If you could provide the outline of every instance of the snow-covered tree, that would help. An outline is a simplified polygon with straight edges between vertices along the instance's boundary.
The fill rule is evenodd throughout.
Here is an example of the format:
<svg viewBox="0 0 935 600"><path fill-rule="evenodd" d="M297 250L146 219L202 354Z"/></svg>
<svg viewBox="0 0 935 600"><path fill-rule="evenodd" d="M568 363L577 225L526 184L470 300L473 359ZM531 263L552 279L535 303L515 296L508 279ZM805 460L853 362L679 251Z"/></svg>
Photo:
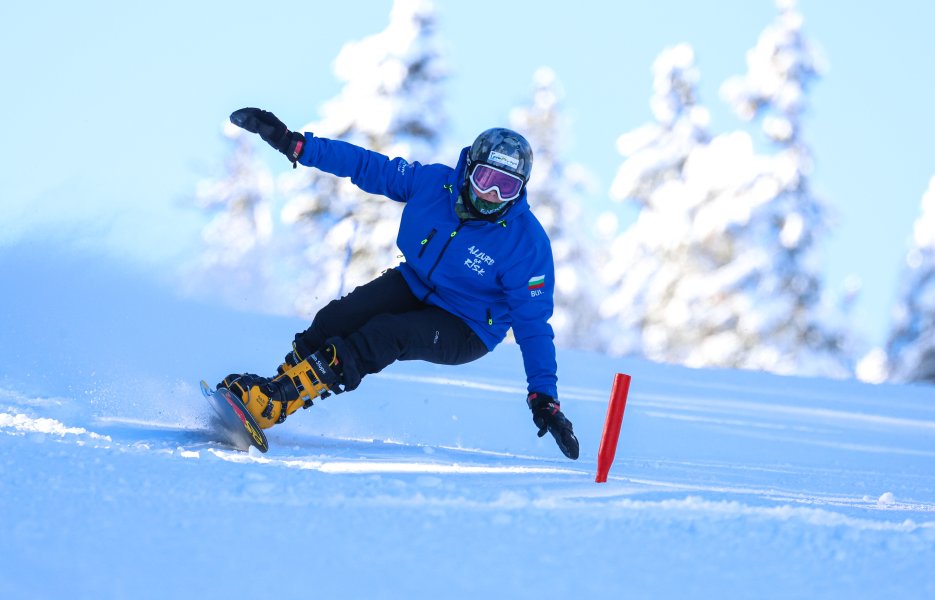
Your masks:
<svg viewBox="0 0 935 600"><path fill-rule="evenodd" d="M891 379L898 381L915 381L935 383L935 177L932 177L921 204L921 213L915 223L911 248L907 254L903 277L901 297L896 309L894 326L887 344L887 353Z"/></svg>
<svg viewBox="0 0 935 600"><path fill-rule="evenodd" d="M691 198L681 192L685 184L682 173L686 161L693 152L708 141L708 111L697 104L698 73L694 63L694 53L690 46L683 44L663 51L653 64L654 79L651 105L654 121L620 137L617 143L618 150L626 159L618 170L610 193L616 200L637 202L641 210L636 223L619 236L606 241L612 258L601 271L601 281L608 293L600 306L599 316L614 325L595 333L607 350L616 354L642 353L659 358L659 353L645 349L643 330L653 330L654 314L665 294L678 278L679 248L691 225ZM609 212L601 217L605 222L613 217ZM604 234L611 237L613 227Z"/></svg>
<svg viewBox="0 0 935 600"><path fill-rule="evenodd" d="M826 227L825 208L809 189L810 155L800 136L806 88L818 73L818 61L800 33L801 18L789 2L782 2L780 19L764 31L748 58L748 74L725 83L725 94L746 118L763 117L764 132L779 146L775 154L758 154L750 135L738 131L708 139L706 111L696 105L694 87L697 77L689 48L681 46L662 54L655 64L656 82L652 104L656 123L621 137L618 146L626 158L611 189L615 198L636 200L643 206L636 223L613 243L616 281L601 313L616 318L624 330L609 348L619 352L640 351L652 359L693 365L764 369L778 372L847 376L849 363L842 355L843 336L825 323L814 243Z"/></svg>
<svg viewBox="0 0 935 600"><path fill-rule="evenodd" d="M277 302L269 287L276 277L275 249L270 244L274 228L271 200L274 189L274 180L269 170L255 152L256 139L230 123L224 123L223 132L230 146L223 174L220 178L200 181L196 190L196 202L209 214L209 220L202 232L203 251L189 267L186 277L193 288L210 287L212 293L224 296L235 304L264 306L274 312L286 310L286 304Z"/></svg>
<svg viewBox="0 0 935 600"><path fill-rule="evenodd" d="M610 192L614 198L634 200L644 206L651 205L654 193L668 182L680 180L683 165L693 150L709 141L708 127L710 119L708 111L698 103L698 86L700 75L696 67L693 48L686 44L680 44L662 52L653 63L654 82L650 106L655 121L621 136L617 143L617 150L628 159L619 168Z"/></svg>
<svg viewBox="0 0 935 600"><path fill-rule="evenodd" d="M347 141L392 157L400 156L412 161L429 162L436 159L446 121L442 106L444 81L448 70L442 59L438 38L436 10L430 0L395 0L388 27L380 33L344 46L334 64L335 75L345 83L341 93L322 107L322 119L306 126L305 130L320 136ZM283 211L283 221L296 225L304 241L307 266L300 278L306 283L296 305L300 313L308 314L326 301L368 281L398 261L395 239L402 206L392 201L363 193L347 179L340 179L313 169L304 169L283 176L280 186L289 199Z"/></svg>
<svg viewBox="0 0 935 600"><path fill-rule="evenodd" d="M795 0L776 0L780 13L776 21L764 30L755 46L747 55L747 74L726 81L721 91L737 114L746 119L760 118L763 132L780 149L772 157L771 180L779 185L774 197L763 205L751 221L761 248L768 250L772 263L772 275L759 286L763 299L772 298L774 308L779 308L774 324L762 331L778 353L778 370L800 373L846 376L852 368L844 325L823 298L817 243L828 230L827 208L811 189L812 156L802 134L808 89L825 69L824 57L802 32L803 17L796 9Z"/></svg>
<svg viewBox="0 0 935 600"><path fill-rule="evenodd" d="M537 217L550 237L555 265L555 311L551 320L556 336L556 343L568 347L594 349L598 347L594 332L598 322L596 272L588 227L584 224L583 203L592 178L582 165L568 163L562 158L567 139L562 107L564 92L556 74L550 68L539 68L533 76L534 91L529 105L514 109L510 116L510 126L521 133L529 140L534 152L533 171L528 187L529 200Z"/></svg>

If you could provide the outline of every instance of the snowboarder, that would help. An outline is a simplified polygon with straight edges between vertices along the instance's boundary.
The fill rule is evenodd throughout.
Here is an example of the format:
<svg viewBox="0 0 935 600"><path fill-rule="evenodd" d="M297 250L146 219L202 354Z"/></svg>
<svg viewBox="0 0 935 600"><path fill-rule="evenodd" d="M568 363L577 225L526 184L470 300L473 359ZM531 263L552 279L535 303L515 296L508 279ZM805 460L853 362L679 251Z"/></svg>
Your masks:
<svg viewBox="0 0 935 600"><path fill-rule="evenodd" d="M293 132L271 112L247 107L231 113L232 123L259 136L293 162L352 180L361 190L405 203L396 243L405 256L404 262L320 309L306 331L296 333L291 351L272 379L251 374L230 375L219 384L239 397L262 428L272 427L300 408L311 406L313 398L356 389L365 375L378 372L397 360L421 360L454 366L476 360L501 343L511 326L522 353L528 386L527 402L540 437L549 431L566 457L577 460L580 448L571 423L562 413L557 396L556 355L549 319L553 309L554 270L549 238L528 205L525 190L532 168L532 150L526 139L510 129L495 128L482 132L471 146L463 149L456 167L393 159L346 142Z"/></svg>

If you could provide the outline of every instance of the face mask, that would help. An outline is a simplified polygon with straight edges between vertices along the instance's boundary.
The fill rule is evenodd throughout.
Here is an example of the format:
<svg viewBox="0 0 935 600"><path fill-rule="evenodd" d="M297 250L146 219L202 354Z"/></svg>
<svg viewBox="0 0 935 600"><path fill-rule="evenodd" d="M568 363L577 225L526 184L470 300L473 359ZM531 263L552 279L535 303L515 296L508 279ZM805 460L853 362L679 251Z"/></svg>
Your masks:
<svg viewBox="0 0 935 600"><path fill-rule="evenodd" d="M468 199L477 211L486 216L494 215L500 212L511 204L508 202L488 202L477 196L473 187L468 183Z"/></svg>

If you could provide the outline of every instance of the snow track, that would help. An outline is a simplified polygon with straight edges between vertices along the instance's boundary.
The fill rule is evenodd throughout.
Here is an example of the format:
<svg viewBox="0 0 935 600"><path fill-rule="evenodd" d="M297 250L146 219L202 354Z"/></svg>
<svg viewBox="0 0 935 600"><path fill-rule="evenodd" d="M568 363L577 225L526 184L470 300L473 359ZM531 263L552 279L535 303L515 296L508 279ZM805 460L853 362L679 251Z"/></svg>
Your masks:
<svg viewBox="0 0 935 600"><path fill-rule="evenodd" d="M581 459L566 461L549 436L537 439L527 406L519 350L508 343L477 362L455 368L401 362L368 379L353 393L330 397L269 431L269 454L240 453L215 442L208 427L212 413L196 386L238 369L263 372L282 357L281 344L308 323L245 314L181 301L117 277L40 293L49 306L23 297L6 298L0 397L0 598L162 598L169 597L498 598L935 598L935 410L931 388L778 377L756 373L689 369L566 351L559 352L560 400L581 442ZM633 375L615 466L606 484L594 484L595 462L610 386L616 371ZM18 273L38 289L64 276L36 277L44 262Z"/></svg>

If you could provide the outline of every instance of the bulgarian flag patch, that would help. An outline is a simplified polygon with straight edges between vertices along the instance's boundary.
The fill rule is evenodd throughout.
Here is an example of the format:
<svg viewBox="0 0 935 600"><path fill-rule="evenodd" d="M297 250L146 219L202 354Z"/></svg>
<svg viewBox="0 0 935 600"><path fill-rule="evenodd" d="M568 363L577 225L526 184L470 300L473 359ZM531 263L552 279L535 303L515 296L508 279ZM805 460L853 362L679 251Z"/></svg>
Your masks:
<svg viewBox="0 0 935 600"><path fill-rule="evenodd" d="M545 275L539 275L533 277L529 280L528 287L529 290L533 290L543 288L545 284Z"/></svg>

